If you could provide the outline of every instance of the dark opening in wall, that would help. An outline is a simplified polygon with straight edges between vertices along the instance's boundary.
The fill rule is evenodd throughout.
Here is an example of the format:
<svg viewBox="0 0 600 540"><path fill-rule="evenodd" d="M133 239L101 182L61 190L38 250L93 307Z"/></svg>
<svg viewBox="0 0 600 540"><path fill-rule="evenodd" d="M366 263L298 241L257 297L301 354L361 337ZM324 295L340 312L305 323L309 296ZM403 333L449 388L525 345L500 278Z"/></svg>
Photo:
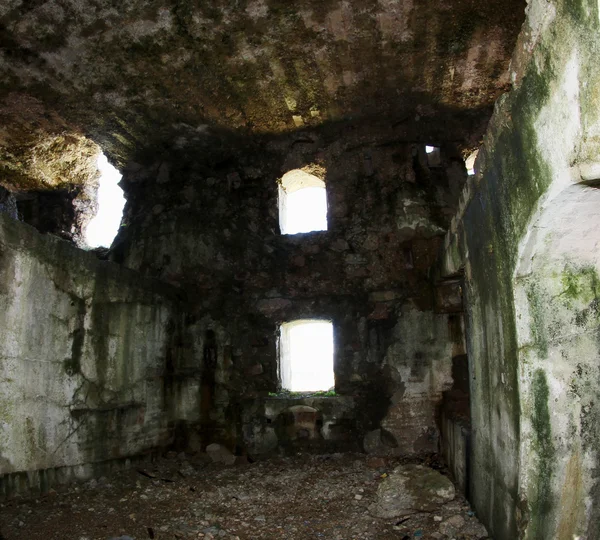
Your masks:
<svg viewBox="0 0 600 540"><path fill-rule="evenodd" d="M435 146L427 145L426 144L425 149L427 157L427 160L429 167L441 167L441 155L440 148Z"/></svg>

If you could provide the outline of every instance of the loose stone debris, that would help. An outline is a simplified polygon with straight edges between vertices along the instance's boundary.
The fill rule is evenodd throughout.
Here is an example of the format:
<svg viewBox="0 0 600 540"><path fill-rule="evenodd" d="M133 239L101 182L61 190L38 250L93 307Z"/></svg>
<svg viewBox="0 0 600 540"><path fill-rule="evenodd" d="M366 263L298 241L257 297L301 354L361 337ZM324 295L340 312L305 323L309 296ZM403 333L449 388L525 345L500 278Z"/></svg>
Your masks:
<svg viewBox="0 0 600 540"><path fill-rule="evenodd" d="M455 489L434 455L424 462L409 462L395 458L373 459L361 454L299 455L231 466L213 462L214 456L206 454L190 455L170 453L136 470L132 469L110 477L52 490L46 495L34 499L18 498L0 504L0 531L6 540L61 540L230 539L329 539L338 540L361 539L438 539L477 540L488 538L485 528L478 522L465 499Z"/></svg>
<svg viewBox="0 0 600 540"><path fill-rule="evenodd" d="M431 512L436 510L439 505L455 500L455 487L449 479L433 469L422 465L408 464L396 468L390 476L385 478L378 487L377 500L370 508L372 515L384 518L391 518L403 516L422 511Z"/></svg>

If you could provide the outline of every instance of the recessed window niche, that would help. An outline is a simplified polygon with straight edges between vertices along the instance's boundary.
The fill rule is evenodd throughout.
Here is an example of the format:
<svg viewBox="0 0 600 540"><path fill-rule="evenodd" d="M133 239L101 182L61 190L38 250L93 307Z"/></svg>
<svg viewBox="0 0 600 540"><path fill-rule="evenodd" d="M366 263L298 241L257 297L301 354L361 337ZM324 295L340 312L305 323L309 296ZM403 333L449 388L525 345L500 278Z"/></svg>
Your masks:
<svg viewBox="0 0 600 540"><path fill-rule="evenodd" d="M425 145L425 149L427 157L427 160L429 167L441 167L441 153L439 147L430 145Z"/></svg>
<svg viewBox="0 0 600 540"><path fill-rule="evenodd" d="M335 385L333 365L334 348L333 339L333 326L331 321L306 319L283 323L280 328L280 376L283 389L296 392L311 391L328 391Z"/></svg>
<svg viewBox="0 0 600 540"><path fill-rule="evenodd" d="M317 177L302 170L292 170L284 175L279 184L279 217L281 234L293 234L327 230L327 200L325 182Z"/></svg>

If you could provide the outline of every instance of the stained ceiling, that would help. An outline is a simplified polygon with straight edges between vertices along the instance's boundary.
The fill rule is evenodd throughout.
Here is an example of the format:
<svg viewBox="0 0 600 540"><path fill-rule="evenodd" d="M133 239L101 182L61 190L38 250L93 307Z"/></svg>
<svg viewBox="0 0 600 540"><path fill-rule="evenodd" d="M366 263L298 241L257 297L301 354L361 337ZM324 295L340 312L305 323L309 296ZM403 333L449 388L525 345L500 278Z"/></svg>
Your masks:
<svg viewBox="0 0 600 540"><path fill-rule="evenodd" d="M200 145L222 136L251 137L282 133L354 119L383 119L395 123L407 116L431 116L442 110L449 114L478 113L489 116L490 106L509 85L508 63L524 16L524 0L352 0L219 0L210 2L194 0L4 0L0 5L0 176L23 188L40 183L50 187L89 173L77 156L94 154L95 148L90 139L104 147L113 161L122 167L142 149Z"/></svg>

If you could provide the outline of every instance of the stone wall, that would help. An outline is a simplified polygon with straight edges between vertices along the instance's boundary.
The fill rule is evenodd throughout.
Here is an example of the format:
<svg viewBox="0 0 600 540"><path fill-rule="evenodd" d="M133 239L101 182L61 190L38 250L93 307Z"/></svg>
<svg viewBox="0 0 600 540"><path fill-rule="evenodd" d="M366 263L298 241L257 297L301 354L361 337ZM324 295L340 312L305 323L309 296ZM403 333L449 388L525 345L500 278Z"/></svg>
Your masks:
<svg viewBox="0 0 600 540"><path fill-rule="evenodd" d="M444 390L451 386L452 347L449 335L449 314L436 312L435 291L429 274L466 175L462 158L451 144L441 146L441 160L433 165L428 160L424 143L379 137L367 132L328 136L310 132L272 141L214 163L176 153L147 166L133 165L124 171L123 183L128 198L124 224L113 248L113 257L127 266L185 288L190 307L186 330L189 338L181 356L193 363L205 348L207 332L214 332L217 361L214 394L205 406L203 438L236 446L242 445L242 402L279 391L277 345L279 323L302 318L324 318L333 321L335 332L335 373L337 394L354 399L353 441L370 432L368 447L374 452L404 454L437 451L436 409ZM313 173L325 180L328 199L328 231L281 236L278 223L278 178L293 168ZM267 417L255 421L264 427ZM387 434L381 442L379 427Z"/></svg>
<svg viewBox="0 0 600 540"><path fill-rule="evenodd" d="M512 64L513 90L498 102L476 165L478 173L466 186L459 210L444 244L444 275L455 275L464 270L471 388L472 450L470 496L480 518L497 539L597 537L595 457L590 440L599 441L588 420L595 415L590 396L598 391L598 384L588 368L596 363L597 353L589 337L595 333L592 315L584 320L576 314L592 308L594 265L585 256L569 266L562 257L548 257L550 243L557 239L543 232L538 220L544 206L566 190L573 180L593 182L600 145L599 101L600 75L596 60L599 19L597 2L531 1ZM562 279L574 272L576 298L569 298L570 289ZM566 221L574 224L580 215L574 206ZM547 219L546 228L559 218L558 212ZM572 358L573 351L581 351L580 361Z"/></svg>
<svg viewBox="0 0 600 540"><path fill-rule="evenodd" d="M178 327L180 308L172 288L111 263L97 260L93 254L84 252L53 236L42 236L31 227L0 214L0 495L32 489L45 489L53 483L99 475L116 464L172 442L174 422L190 410L197 410L198 392L179 392L168 369L173 339Z"/></svg>

